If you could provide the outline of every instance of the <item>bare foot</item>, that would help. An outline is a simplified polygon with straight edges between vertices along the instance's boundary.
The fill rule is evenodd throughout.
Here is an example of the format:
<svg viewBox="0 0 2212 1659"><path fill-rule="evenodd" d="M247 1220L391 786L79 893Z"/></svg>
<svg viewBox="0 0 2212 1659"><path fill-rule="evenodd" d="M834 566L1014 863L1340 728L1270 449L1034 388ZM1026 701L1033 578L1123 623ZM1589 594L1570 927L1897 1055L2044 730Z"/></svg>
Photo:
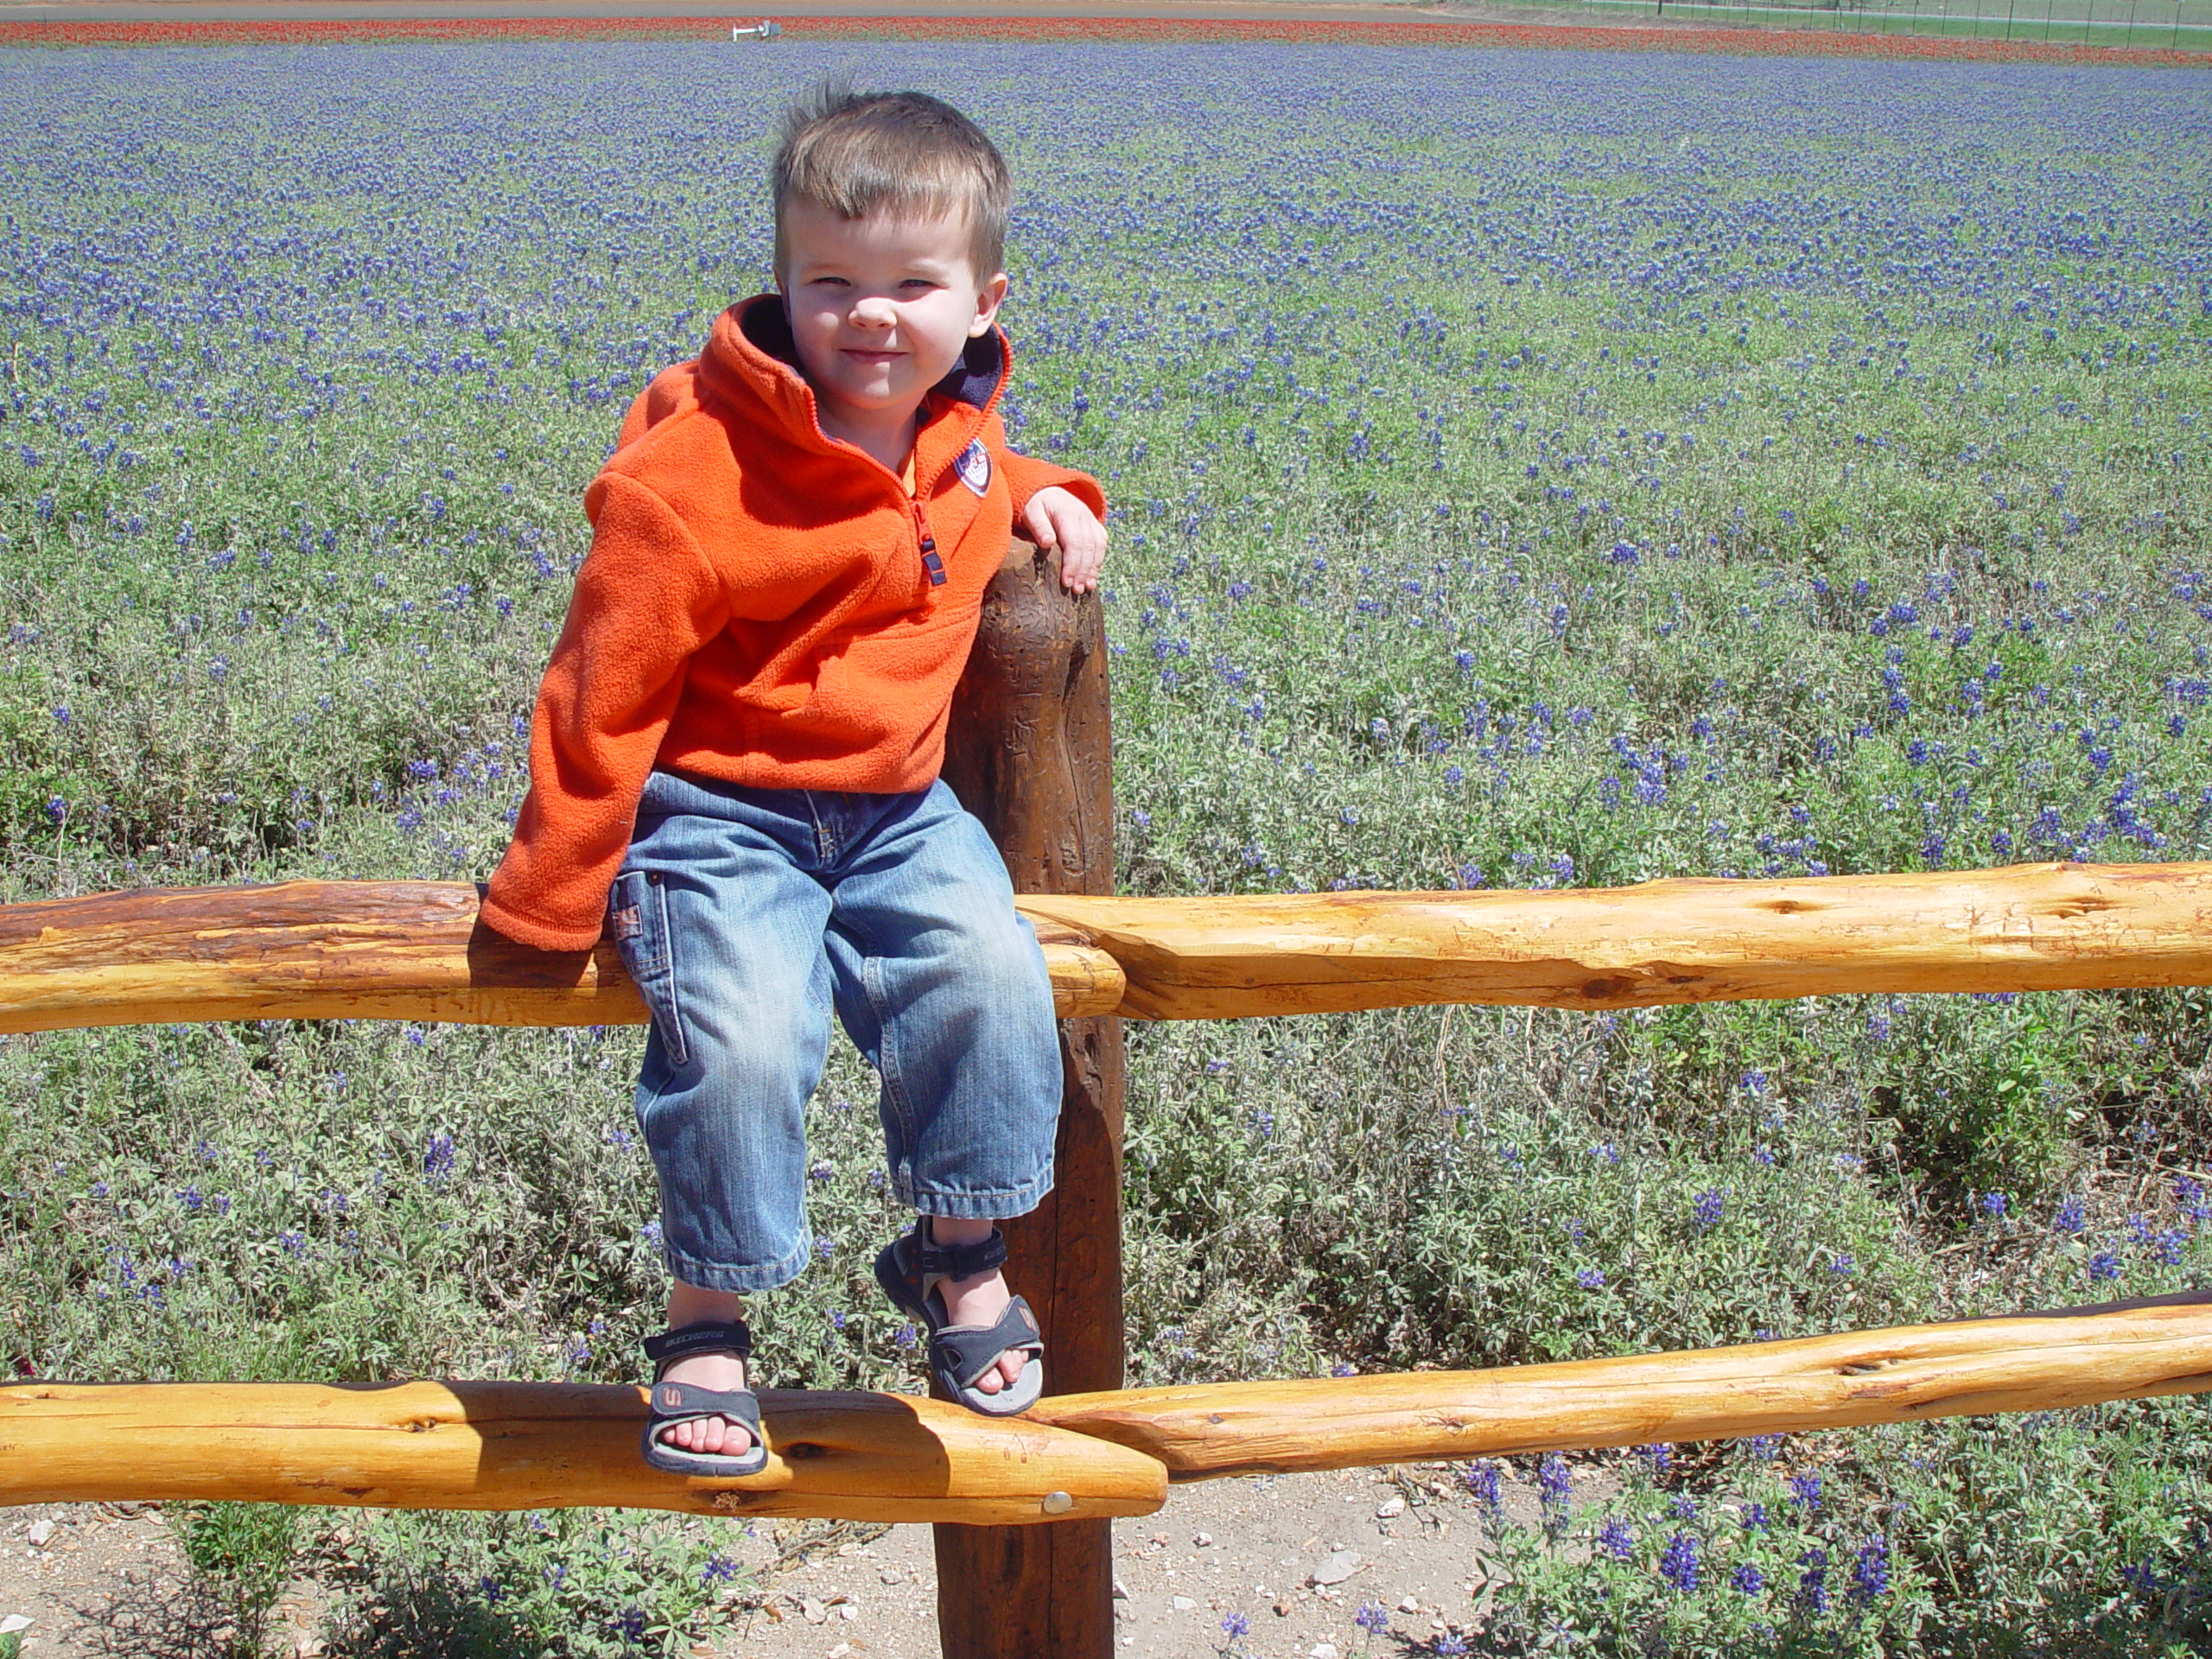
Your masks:
<svg viewBox="0 0 2212 1659"><path fill-rule="evenodd" d="M945 1278L935 1287L945 1306L948 1323L989 1328L1003 1315L1012 1299L1001 1271L995 1269L963 1279ZM959 1246L987 1240L995 1224L989 1220L972 1221L931 1217L929 1237L940 1246ZM992 1395L1013 1385L1020 1377L1029 1357L1020 1348L1002 1351L994 1367L986 1370L973 1385L978 1392Z"/></svg>
<svg viewBox="0 0 2212 1659"><path fill-rule="evenodd" d="M754 1442L749 1427L724 1416L712 1416L667 1427L655 1437L659 1443L680 1450L713 1455L743 1456ZM663 1374L663 1380L695 1385L718 1391L749 1388L748 1367L729 1351L692 1355L671 1363ZM738 1295L691 1286L678 1281L671 1284L667 1322L671 1330L705 1320L730 1321L742 1319L742 1300Z"/></svg>

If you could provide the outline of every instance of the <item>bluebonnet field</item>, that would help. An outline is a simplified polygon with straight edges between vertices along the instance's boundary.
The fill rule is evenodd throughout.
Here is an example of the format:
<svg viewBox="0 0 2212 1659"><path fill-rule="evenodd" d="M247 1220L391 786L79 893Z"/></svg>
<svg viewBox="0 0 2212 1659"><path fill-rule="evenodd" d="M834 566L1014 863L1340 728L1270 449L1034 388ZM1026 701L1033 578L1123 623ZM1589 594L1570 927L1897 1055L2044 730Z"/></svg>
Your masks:
<svg viewBox="0 0 2212 1659"><path fill-rule="evenodd" d="M766 134L788 94L825 70L939 90L985 118L1022 181L1011 302L1019 441L1099 472L1117 505L1111 588L1123 887L1142 892L1609 884L1647 877L2211 857L2212 80L2180 72L1346 48L516 44L0 54L0 411L3 896L303 874L482 877L521 791L526 712L588 537L577 501L632 395L765 276ZM1135 1380L1490 1363L1708 1344L2180 1289L2207 1275L2208 997L2207 994L1848 999L1599 1017L1467 1009L1134 1030L1129 1187ZM633 1376L661 1288L652 1180L628 1116L641 1034L264 1023L18 1037L0 1046L0 1329L19 1370L75 1376ZM2201 1402L2178 1402L1543 1465L1543 1527L1495 1526L1492 1601L1435 1650L1799 1653L2195 1652L2206 1639L2211 1435ZM660 1650L710 1626L743 1580L713 1525L596 1516L374 1519L335 1561L328 1518L213 1508L179 1521L245 1630L302 1563L340 1590L342 1651ZM816 1115L817 1270L764 1307L766 1380L915 1386L914 1333L869 1287L868 1257L891 1230L866 1077L841 1052ZM1457 1471L1486 1503L1502 1471Z"/></svg>

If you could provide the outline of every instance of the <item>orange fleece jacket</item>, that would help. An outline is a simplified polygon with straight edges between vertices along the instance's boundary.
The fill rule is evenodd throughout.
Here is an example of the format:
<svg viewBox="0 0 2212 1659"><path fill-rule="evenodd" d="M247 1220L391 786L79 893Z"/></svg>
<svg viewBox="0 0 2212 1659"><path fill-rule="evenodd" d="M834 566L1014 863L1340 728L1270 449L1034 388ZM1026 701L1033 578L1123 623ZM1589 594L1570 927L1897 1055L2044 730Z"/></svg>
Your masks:
<svg viewBox="0 0 2212 1659"><path fill-rule="evenodd" d="M645 778L656 766L753 787L897 792L926 788L941 770L948 709L978 626L982 599L1031 495L1050 484L1071 489L1103 517L1103 493L1090 477L1010 452L996 405L1007 381L1011 350L998 328L978 339L921 407L913 459L916 491L860 449L823 434L779 296L764 294L720 315L701 358L664 370L630 407L614 450L583 499L594 533L533 712L530 787L482 906L484 921L506 937L546 950L588 950L601 937L606 897L627 849Z"/></svg>

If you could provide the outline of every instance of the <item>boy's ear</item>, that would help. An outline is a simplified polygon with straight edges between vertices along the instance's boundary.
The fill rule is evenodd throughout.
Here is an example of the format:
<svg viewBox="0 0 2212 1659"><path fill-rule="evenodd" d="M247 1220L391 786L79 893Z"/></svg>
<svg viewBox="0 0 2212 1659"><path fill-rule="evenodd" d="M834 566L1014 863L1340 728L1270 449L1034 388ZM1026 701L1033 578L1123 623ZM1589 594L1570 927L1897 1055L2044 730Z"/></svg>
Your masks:
<svg viewBox="0 0 2212 1659"><path fill-rule="evenodd" d="M977 314L969 330L971 338L979 338L987 333L994 323L1008 289L1008 279L1005 272L1000 271L992 276L979 292L977 299Z"/></svg>

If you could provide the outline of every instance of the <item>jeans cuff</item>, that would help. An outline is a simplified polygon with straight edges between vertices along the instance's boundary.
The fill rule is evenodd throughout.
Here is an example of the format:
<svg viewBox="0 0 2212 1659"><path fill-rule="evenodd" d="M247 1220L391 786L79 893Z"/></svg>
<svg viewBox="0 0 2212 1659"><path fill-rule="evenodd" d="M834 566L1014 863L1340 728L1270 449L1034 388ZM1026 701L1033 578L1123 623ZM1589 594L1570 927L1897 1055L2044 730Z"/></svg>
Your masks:
<svg viewBox="0 0 2212 1659"><path fill-rule="evenodd" d="M676 1249L673 1245L664 1243L664 1258L674 1278L696 1287L735 1294L754 1294L776 1289L798 1279L813 1252L812 1236L803 1229L797 1248L779 1261L761 1265L735 1265L711 1262Z"/></svg>
<svg viewBox="0 0 2212 1659"><path fill-rule="evenodd" d="M1001 1220L1025 1214L1036 1208L1052 1189L1054 1179L1053 1166L1048 1160L1037 1177L1015 1187L982 1191L954 1191L917 1186L895 1178L891 1184L893 1197L918 1213L964 1220Z"/></svg>

